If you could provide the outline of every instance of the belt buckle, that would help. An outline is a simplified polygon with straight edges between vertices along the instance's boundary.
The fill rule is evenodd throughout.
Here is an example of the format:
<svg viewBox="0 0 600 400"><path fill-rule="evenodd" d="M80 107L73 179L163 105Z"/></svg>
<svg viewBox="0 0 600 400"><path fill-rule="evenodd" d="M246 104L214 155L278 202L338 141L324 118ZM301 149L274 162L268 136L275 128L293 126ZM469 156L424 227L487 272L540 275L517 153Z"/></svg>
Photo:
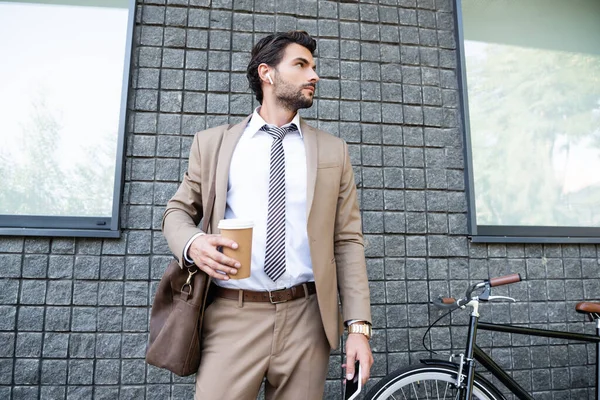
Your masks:
<svg viewBox="0 0 600 400"><path fill-rule="evenodd" d="M273 298L273 293L280 292L282 292L289 289L285 288L284 289L280 289L272 291L268 291L269 295L269 300L271 304L277 304L284 303L288 301L288 299L284 299L279 301L274 301Z"/></svg>

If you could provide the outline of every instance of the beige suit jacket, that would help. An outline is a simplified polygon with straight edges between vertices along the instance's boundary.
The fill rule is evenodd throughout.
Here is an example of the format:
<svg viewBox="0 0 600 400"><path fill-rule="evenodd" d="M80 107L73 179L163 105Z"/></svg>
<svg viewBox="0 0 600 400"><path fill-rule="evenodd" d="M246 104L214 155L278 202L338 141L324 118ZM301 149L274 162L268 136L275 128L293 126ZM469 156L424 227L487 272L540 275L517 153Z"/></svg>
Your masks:
<svg viewBox="0 0 600 400"><path fill-rule="evenodd" d="M369 293L360 216L357 200L357 192L346 143L339 138L310 126L301 119L301 129L306 150L307 174L307 229L318 302L323 325L331 348L337 348L340 336L343 332L343 321L355 319L371 321ZM205 209L212 180L215 176L215 201L210 226L216 227L225 214L229 168L234 149L251 117L247 117L244 121L229 128L217 127L200 132L195 135L190 152L188 171L176 193L168 203L163 218L163 232L170 248L182 264L184 247L192 236L200 231L198 225ZM339 308L338 295L341 300L343 319ZM217 233L216 228L211 228L213 233Z"/></svg>

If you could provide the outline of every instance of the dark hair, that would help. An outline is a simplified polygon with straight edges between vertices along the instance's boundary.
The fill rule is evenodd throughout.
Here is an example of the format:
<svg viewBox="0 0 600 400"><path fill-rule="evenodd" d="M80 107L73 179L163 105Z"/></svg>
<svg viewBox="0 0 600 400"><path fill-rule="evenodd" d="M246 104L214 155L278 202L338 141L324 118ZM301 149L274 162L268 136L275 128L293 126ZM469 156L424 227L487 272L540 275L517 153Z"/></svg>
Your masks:
<svg viewBox="0 0 600 400"><path fill-rule="evenodd" d="M263 93L261 85L262 83L258 73L258 66L263 63L273 67L279 64L282 60L285 49L289 44L296 43L308 49L313 55L316 48L316 42L306 31L290 31L288 32L278 32L267 36L261 39L253 48L251 54L251 59L247 68L247 78L251 89L255 94L258 101L262 104L263 97Z"/></svg>

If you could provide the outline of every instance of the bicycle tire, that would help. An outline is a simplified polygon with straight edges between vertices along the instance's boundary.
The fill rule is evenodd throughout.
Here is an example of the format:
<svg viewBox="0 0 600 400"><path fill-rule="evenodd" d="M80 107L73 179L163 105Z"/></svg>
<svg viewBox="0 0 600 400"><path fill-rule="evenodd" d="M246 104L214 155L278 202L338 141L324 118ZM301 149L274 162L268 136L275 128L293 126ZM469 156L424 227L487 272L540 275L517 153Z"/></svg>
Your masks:
<svg viewBox="0 0 600 400"><path fill-rule="evenodd" d="M437 363L422 363L409 366L398 370L384 377L365 395L364 400L407 399L458 399L457 391L454 385L458 372L458 365L452 363L441 362ZM473 394L472 399L483 400L502 400L506 398L488 381L477 373L474 379Z"/></svg>

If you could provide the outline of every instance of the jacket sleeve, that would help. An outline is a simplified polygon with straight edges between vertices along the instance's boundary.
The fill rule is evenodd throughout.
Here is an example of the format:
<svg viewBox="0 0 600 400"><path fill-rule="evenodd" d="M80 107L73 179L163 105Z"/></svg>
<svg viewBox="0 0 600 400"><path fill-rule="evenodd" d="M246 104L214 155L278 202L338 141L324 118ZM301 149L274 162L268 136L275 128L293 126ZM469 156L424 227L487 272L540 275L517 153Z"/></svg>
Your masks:
<svg viewBox="0 0 600 400"><path fill-rule="evenodd" d="M371 322L369 287L365 259L361 220L358 204L357 193L354 175L346 143L344 141L343 150L343 165L337 204L334 237L334 250L337 269L338 283L338 288L342 305L343 320L362 320Z"/></svg>
<svg viewBox="0 0 600 400"><path fill-rule="evenodd" d="M162 230L170 249L178 259L181 266L189 265L185 258L183 253L186 245L193 236L201 232L198 225L203 215L202 176L198 134L196 134L191 147L190 152L188 167L182 182L174 196L168 201L162 220Z"/></svg>

